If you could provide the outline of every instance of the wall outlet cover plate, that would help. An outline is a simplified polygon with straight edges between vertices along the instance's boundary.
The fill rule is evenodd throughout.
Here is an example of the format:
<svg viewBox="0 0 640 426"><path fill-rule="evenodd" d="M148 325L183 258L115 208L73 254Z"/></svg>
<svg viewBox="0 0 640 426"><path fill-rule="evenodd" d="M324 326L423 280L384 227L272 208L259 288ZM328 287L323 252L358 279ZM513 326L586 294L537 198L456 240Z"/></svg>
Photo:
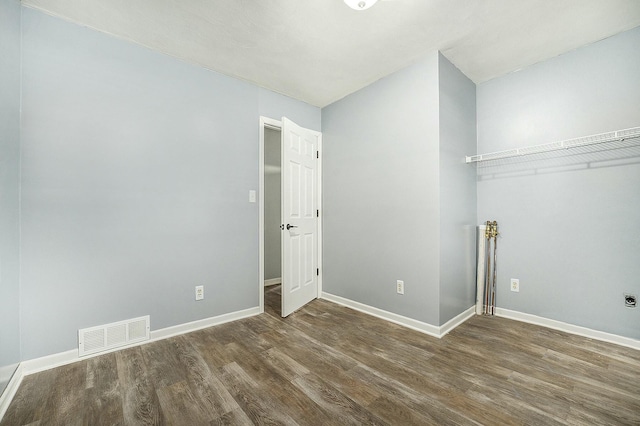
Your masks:
<svg viewBox="0 0 640 426"><path fill-rule="evenodd" d="M512 292L519 292L519 279L513 279L513 277L510 281L510 288Z"/></svg>

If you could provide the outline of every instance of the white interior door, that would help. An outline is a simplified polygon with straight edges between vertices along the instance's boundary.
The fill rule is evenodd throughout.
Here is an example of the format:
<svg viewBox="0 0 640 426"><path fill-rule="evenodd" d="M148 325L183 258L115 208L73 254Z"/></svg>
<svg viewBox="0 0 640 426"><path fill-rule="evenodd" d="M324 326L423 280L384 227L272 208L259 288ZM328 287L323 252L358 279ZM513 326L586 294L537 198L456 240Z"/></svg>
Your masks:
<svg viewBox="0 0 640 426"><path fill-rule="evenodd" d="M318 159L318 152L321 133L300 127L283 116L282 123L282 281L281 293L282 297L282 316L285 317L314 299L318 297Z"/></svg>

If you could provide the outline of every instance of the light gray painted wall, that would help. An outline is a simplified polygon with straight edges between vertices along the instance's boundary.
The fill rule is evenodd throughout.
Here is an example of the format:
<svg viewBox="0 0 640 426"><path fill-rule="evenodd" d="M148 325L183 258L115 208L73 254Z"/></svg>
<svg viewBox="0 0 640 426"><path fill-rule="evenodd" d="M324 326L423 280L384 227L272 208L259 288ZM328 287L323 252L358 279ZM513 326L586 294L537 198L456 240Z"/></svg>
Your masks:
<svg viewBox="0 0 640 426"><path fill-rule="evenodd" d="M20 137L20 32L21 14L19 1L11 0L0 0L0 395L20 359L19 288L19 235L20 230L19 213Z"/></svg>
<svg viewBox="0 0 640 426"><path fill-rule="evenodd" d="M502 233L498 241L498 306L633 338L640 339L640 309L623 308L623 294L626 290L640 296L640 214L640 152L628 150L621 153L609 152L560 160L536 162L521 168L515 176L501 173L510 170L505 166L492 167L492 173L485 173L479 166L478 197L478 221L497 219ZM478 153L549 142L631 127L640 126L640 27L627 32L480 85L477 91L478 125ZM520 279L520 293L508 291L511 277ZM612 154L626 157L612 162Z"/></svg>
<svg viewBox="0 0 640 426"><path fill-rule="evenodd" d="M265 146L265 165L271 167L265 167L265 172L264 183L265 187L264 218L265 227L264 244L265 253L264 276L265 280L277 278L281 278L281 231L280 227L281 221L281 173L279 169L281 166L281 131L266 128L264 138Z"/></svg>
<svg viewBox="0 0 640 426"><path fill-rule="evenodd" d="M432 324L439 323L439 245L438 106L438 52L433 52L420 62L383 79L322 109L323 155L323 239L323 291ZM396 282L399 278L405 281L405 295L396 295Z"/></svg>
<svg viewBox="0 0 640 426"><path fill-rule="evenodd" d="M149 314L153 330L252 307L258 306L258 204L248 203L248 191L258 187L259 115L289 116L310 127L320 128L320 110L248 84L29 9L23 9L22 260L22 301L21 308L23 360L76 348L77 329ZM205 301L194 302L194 285L205 285Z"/></svg>
<svg viewBox="0 0 640 426"><path fill-rule="evenodd" d="M475 245L476 203L476 168L465 163L465 156L474 151L476 146L476 85L442 55L439 53L439 121L440 143L439 161L440 181L440 325L445 323L475 303L475 286L476 249Z"/></svg>
<svg viewBox="0 0 640 426"><path fill-rule="evenodd" d="M285 116L293 121L300 126L317 131L321 131L321 116L319 108L308 104L268 90L263 88L258 88L258 101L259 115L278 120Z"/></svg>

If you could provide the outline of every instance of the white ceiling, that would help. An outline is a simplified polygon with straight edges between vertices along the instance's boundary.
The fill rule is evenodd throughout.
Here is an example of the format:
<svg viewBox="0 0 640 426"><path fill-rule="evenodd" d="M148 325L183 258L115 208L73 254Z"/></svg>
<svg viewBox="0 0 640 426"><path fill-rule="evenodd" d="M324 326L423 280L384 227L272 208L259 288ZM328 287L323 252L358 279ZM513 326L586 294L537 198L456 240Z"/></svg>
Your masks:
<svg viewBox="0 0 640 426"><path fill-rule="evenodd" d="M439 50L474 82L480 83L640 25L640 0L381 0L367 11L354 11L338 0L22 0L23 4L151 48L222 73L239 78L319 107L325 106L371 83L420 59L427 51Z"/></svg>

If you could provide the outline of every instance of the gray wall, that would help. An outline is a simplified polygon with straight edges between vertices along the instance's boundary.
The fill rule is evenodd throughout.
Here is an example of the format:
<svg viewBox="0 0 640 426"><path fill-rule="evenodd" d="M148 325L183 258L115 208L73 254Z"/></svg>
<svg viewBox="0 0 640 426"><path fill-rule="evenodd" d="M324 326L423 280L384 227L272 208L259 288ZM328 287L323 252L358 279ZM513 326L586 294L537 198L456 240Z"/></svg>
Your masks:
<svg viewBox="0 0 640 426"><path fill-rule="evenodd" d="M476 145L476 85L444 57L440 53L439 58L439 121L440 143L439 163L440 205L440 313L439 324L443 324L475 303L475 225L477 221L476 214L476 168L465 163L465 156L474 152Z"/></svg>
<svg viewBox="0 0 640 426"><path fill-rule="evenodd" d="M323 291L432 324L439 323L439 219L438 60L438 52L433 52L420 62L383 79L322 109L323 153L323 228L324 236ZM405 295L396 295L396 282L399 278L405 282Z"/></svg>
<svg viewBox="0 0 640 426"><path fill-rule="evenodd" d="M321 131L321 114L319 108L271 91L263 88L257 88L258 94L258 105L259 115L279 120L284 116L290 119L300 126L317 131Z"/></svg>
<svg viewBox="0 0 640 426"><path fill-rule="evenodd" d="M621 150L525 163L516 170L508 163L478 168L478 221L497 219L502 233L498 241L498 306L633 338L640 338L640 309L625 309L623 302L624 291L640 295L640 214L640 153L636 150ZM549 142L614 130L640 126L640 27L627 32L480 85L477 90L478 148L479 153ZM520 293L508 291L511 277L520 279Z"/></svg>
<svg viewBox="0 0 640 426"><path fill-rule="evenodd" d="M9 0L0 0L0 217L0 394L4 389L20 358L19 291L19 188L20 144L20 32L21 14L19 1Z"/></svg>
<svg viewBox="0 0 640 426"><path fill-rule="evenodd" d="M259 114L278 118L284 115L318 131L321 110L248 84L29 9L23 9L22 258L21 312L23 360L76 348L77 329L150 313L153 330L252 307L258 306L258 204L248 203L248 191L258 187ZM205 301L194 302L194 285L205 285Z"/></svg>
<svg viewBox="0 0 640 426"><path fill-rule="evenodd" d="M264 280L281 278L281 200L281 131L266 128L264 137L265 147L264 206L264 222L265 226L264 235Z"/></svg>
<svg viewBox="0 0 640 426"><path fill-rule="evenodd" d="M466 153L475 150L476 138L475 114L475 85L438 52L433 52L420 62L381 80L323 109L324 272L323 291L434 325L441 325L474 304L475 273L476 176L474 168L463 163ZM396 294L396 282L399 278L405 282L405 295Z"/></svg>

